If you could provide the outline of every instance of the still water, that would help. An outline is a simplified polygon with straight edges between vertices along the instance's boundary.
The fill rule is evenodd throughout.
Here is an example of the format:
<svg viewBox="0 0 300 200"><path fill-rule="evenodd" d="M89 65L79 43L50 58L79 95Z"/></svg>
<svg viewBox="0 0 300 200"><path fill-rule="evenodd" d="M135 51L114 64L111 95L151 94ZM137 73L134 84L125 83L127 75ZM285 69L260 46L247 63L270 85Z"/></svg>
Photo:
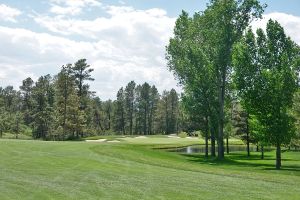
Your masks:
<svg viewBox="0 0 300 200"><path fill-rule="evenodd" d="M190 146L177 148L173 148L168 151L175 152L184 153L188 154L197 153L205 153L205 145L194 145ZM229 152L243 151L247 151L247 146L245 145L230 145L229 148ZM250 144L250 151L256 151L256 146L251 146ZM210 152L210 145L208 151ZM217 145L216 147L216 153L217 151ZM226 152L226 148L225 146L225 150Z"/></svg>

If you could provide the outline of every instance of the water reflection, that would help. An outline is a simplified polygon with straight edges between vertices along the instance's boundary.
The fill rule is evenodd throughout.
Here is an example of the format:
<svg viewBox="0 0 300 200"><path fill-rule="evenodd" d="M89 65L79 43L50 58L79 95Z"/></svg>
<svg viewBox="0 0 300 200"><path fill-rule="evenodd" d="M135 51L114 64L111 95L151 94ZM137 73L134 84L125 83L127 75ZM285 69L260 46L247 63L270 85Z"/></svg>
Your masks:
<svg viewBox="0 0 300 200"><path fill-rule="evenodd" d="M184 153L188 154L197 153L205 153L205 145L192 145L194 146L190 146L177 148L170 149L169 151L174 152ZM247 151L247 146L245 145L230 145L229 148L229 152L246 151ZM252 146L254 145L250 146L250 151L256 151L256 146ZM210 153L211 149L210 146L208 150ZM216 147L216 153L217 151L217 145ZM226 152L226 147L225 150Z"/></svg>

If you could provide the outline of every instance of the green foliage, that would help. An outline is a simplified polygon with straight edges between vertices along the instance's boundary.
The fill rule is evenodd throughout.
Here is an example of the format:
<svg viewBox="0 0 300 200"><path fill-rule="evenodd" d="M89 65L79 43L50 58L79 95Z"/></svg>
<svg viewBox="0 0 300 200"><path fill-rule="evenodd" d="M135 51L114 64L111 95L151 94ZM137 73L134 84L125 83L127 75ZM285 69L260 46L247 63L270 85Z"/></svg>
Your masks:
<svg viewBox="0 0 300 200"><path fill-rule="evenodd" d="M83 111L79 109L80 105L79 97L77 95L75 88L75 80L72 74L72 69L70 64L66 65L68 66L63 66L61 71L58 75L55 84L56 91L55 95L56 101L56 124L57 130L61 131L63 132L57 132L54 137L61 139L72 138L77 138L83 133L85 116Z"/></svg>
<svg viewBox="0 0 300 200"><path fill-rule="evenodd" d="M32 92L33 88L34 81L29 77L22 81L22 86L20 86L21 97L23 102L22 105L22 110L24 114L24 122L26 125L30 125L31 124L33 120L31 114L31 113L33 106Z"/></svg>
<svg viewBox="0 0 300 200"><path fill-rule="evenodd" d="M250 28L240 42L235 45L233 52L233 61L235 68L234 79L245 109L251 114L255 116L263 128L265 129L264 134L265 140L272 144L277 146L278 152L277 168L280 168L280 146L283 144L289 144L294 134L294 122L288 111L291 107L293 102L293 97L298 87L297 69L299 64L300 54L299 47L286 36L283 29L277 21L269 20L265 34L262 29L257 29L257 38Z"/></svg>
<svg viewBox="0 0 300 200"><path fill-rule="evenodd" d="M196 13L193 17L189 17L187 13L183 11L181 15L177 20L174 30L174 37L170 39L169 45L167 47L167 53L168 67L173 72L180 82L185 87L187 99L191 95L191 99L200 103L196 107L199 111L204 111L203 116L199 116L201 119L206 118L206 124L211 124L215 122L207 123L208 120L216 120L218 133L218 155L221 160L224 156L223 141L224 115L225 91L227 87L229 77L229 73L231 69L231 53L233 44L242 36L243 32L247 27L253 18L260 17L264 9L257 0L246 0L242 1L228 0L219 0L217 1L211 1L206 10L202 13ZM207 133L209 129L215 129L215 126L210 125L210 128L205 127ZM209 116L205 113L212 113L213 116ZM214 115L216 110L217 116Z"/></svg>
<svg viewBox="0 0 300 200"><path fill-rule="evenodd" d="M125 134L125 102L124 91L122 87L118 92L117 95L117 100L113 103L115 104L114 109L115 107L114 114L114 130L122 134Z"/></svg>
<svg viewBox="0 0 300 200"><path fill-rule="evenodd" d="M133 134L133 130L134 110L135 90L136 84L134 81L132 81L128 83L125 89L125 101L126 107L125 105L126 112L127 122L127 127L129 134Z"/></svg>
<svg viewBox="0 0 300 200"><path fill-rule="evenodd" d="M32 109L31 114L33 130L33 134L34 138L44 138L42 139L50 138L51 136L54 120L54 110L52 101L53 95L53 91L54 89L51 80L52 79L50 75L46 75L39 78L32 90L32 97L33 101L31 111Z"/></svg>
<svg viewBox="0 0 300 200"><path fill-rule="evenodd" d="M83 109L86 107L85 102L86 99L85 98L88 94L89 93L88 88L89 90L89 85L83 83L87 80L90 81L94 81L94 80L91 76L91 72L93 72L95 70L89 67L91 66L86 63L86 59L79 59L71 68L71 72L74 76L75 83L78 90L78 95L80 99L81 103L81 109Z"/></svg>
<svg viewBox="0 0 300 200"><path fill-rule="evenodd" d="M298 89L294 96L293 103L293 105L291 109L290 110L290 114L294 117L295 121L295 128L296 128L294 137L292 139L289 145L291 147L300 147L300 93L299 89Z"/></svg>

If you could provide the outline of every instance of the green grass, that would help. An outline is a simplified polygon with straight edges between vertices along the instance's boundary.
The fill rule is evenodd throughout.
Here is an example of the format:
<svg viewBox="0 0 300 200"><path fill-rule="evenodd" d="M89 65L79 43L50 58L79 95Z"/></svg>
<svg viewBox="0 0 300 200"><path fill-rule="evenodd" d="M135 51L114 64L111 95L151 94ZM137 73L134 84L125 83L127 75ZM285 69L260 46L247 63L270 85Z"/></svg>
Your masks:
<svg viewBox="0 0 300 200"><path fill-rule="evenodd" d="M300 199L300 152L286 152L282 153L283 161L283 169L279 171L274 170L274 152L266 152L266 160L259 160L259 153L252 153L251 159L246 159L246 154L242 152L231 154L223 161L219 161L212 159L206 159L201 155L194 154L190 155L183 155L152 148L161 148L173 146L183 146L198 143L199 139L180 138L153 137L149 138L122 138L120 143L96 142L52 142L16 140L0 140L0 199L113 199L147 199L151 200L160 199L183 200L198 199ZM113 140L118 138L109 138Z"/></svg>

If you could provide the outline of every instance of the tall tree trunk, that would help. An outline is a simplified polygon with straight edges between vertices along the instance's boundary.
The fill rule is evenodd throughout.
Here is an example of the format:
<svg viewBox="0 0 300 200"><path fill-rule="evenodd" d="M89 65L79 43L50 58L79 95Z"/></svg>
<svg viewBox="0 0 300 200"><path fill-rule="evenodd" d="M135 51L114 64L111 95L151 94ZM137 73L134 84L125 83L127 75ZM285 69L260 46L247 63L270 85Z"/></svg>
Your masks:
<svg viewBox="0 0 300 200"><path fill-rule="evenodd" d="M278 143L277 142L276 149L276 168L278 171L281 167L281 145Z"/></svg>
<svg viewBox="0 0 300 200"><path fill-rule="evenodd" d="M134 107L133 103L131 103L130 114L130 135L134 134L133 133L133 105Z"/></svg>
<svg viewBox="0 0 300 200"><path fill-rule="evenodd" d="M138 133L138 120L136 115L135 122L135 129L134 134L137 135Z"/></svg>
<svg viewBox="0 0 300 200"><path fill-rule="evenodd" d="M123 107L122 110L121 116L122 122L122 134L125 135L125 121Z"/></svg>
<svg viewBox="0 0 300 200"><path fill-rule="evenodd" d="M165 129L165 133L168 134L169 134L169 121L168 118L169 118L168 114L169 116L168 111L168 99L166 98L165 113L165 127L166 125Z"/></svg>
<svg viewBox="0 0 300 200"><path fill-rule="evenodd" d="M147 110L145 106L144 114L143 125L143 130L145 136L147 133Z"/></svg>
<svg viewBox="0 0 300 200"><path fill-rule="evenodd" d="M261 159L264 159L264 147L265 146L261 145Z"/></svg>
<svg viewBox="0 0 300 200"><path fill-rule="evenodd" d="M228 155L229 153L229 138L227 134L226 141L226 149Z"/></svg>
<svg viewBox="0 0 300 200"><path fill-rule="evenodd" d="M249 136L249 123L248 125L249 114L247 114L246 123L246 133L247 147L247 156L250 157L250 142L249 139L250 141Z"/></svg>
<svg viewBox="0 0 300 200"><path fill-rule="evenodd" d="M221 74L219 98L219 108L218 133L218 159L224 159L224 140L223 142L224 136L224 129L223 131L224 125L224 110L225 92L226 74L226 67L223 67L222 71L221 69L222 74Z"/></svg>
<svg viewBox="0 0 300 200"><path fill-rule="evenodd" d="M205 122L206 122L205 125L205 157L208 158L208 138L209 126L208 117L206 117Z"/></svg>
<svg viewBox="0 0 300 200"><path fill-rule="evenodd" d="M208 158L208 131L206 131L205 134L205 157Z"/></svg>
<svg viewBox="0 0 300 200"><path fill-rule="evenodd" d="M250 157L250 149L249 138L249 134L247 131L247 156Z"/></svg>
<svg viewBox="0 0 300 200"><path fill-rule="evenodd" d="M216 157L215 146L215 136L213 132L211 132L211 155L212 157Z"/></svg>
<svg viewBox="0 0 300 200"><path fill-rule="evenodd" d="M67 80L65 80L64 85L64 110L63 125L63 140L64 140L66 133L66 126L67 110L67 102L68 98L67 87L68 85Z"/></svg>
<svg viewBox="0 0 300 200"><path fill-rule="evenodd" d="M111 128L111 115L109 110L108 117L108 130L112 129Z"/></svg>

